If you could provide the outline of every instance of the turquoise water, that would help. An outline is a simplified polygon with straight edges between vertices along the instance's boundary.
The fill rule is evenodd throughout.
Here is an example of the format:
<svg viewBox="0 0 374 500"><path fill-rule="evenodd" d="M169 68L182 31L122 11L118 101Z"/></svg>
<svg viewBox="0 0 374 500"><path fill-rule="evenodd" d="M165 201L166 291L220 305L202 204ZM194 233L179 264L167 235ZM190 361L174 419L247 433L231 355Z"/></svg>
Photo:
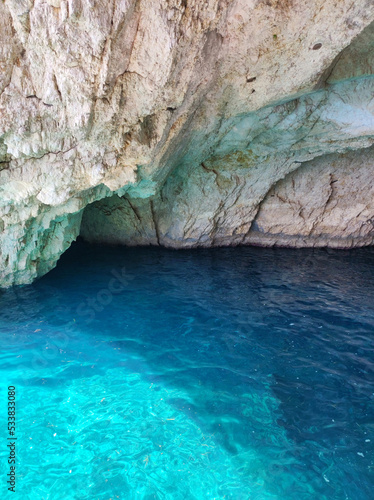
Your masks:
<svg viewBox="0 0 374 500"><path fill-rule="evenodd" d="M374 498L374 248L351 251L297 250L245 248L175 251L151 248L101 248L77 243L63 256L57 268L31 286L7 290L0 295L1 413L5 417L7 385L17 386L17 444L16 493L6 492L7 455L5 419L0 432L2 442L0 462L1 487L6 497L20 499L178 500L201 499L311 499L362 500Z"/></svg>

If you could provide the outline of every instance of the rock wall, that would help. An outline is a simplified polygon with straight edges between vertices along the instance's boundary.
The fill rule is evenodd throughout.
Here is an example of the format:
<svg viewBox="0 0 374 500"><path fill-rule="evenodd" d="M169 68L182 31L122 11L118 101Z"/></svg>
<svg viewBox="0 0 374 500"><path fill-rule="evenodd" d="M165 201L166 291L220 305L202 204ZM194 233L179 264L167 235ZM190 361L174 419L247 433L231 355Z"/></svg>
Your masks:
<svg viewBox="0 0 374 500"><path fill-rule="evenodd" d="M369 180L373 174L374 114L374 3L370 0L233 0L46 0L8 0L0 3L0 215L0 284L27 283L48 271L79 233L91 241L131 244L160 244L174 247L246 244L305 246L326 245L345 247L373 244L373 199Z"/></svg>

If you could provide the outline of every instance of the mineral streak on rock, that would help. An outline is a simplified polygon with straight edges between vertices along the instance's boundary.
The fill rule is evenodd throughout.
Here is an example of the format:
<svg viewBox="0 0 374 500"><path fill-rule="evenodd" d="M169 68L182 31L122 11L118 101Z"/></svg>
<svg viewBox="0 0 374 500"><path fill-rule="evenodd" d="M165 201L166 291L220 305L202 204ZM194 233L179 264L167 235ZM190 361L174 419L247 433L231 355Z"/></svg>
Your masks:
<svg viewBox="0 0 374 500"><path fill-rule="evenodd" d="M371 0L233 0L8 0L0 4L0 286L27 283L49 271L79 233L90 241L135 245L150 244L180 247L249 244L270 245L355 247L374 243L374 199L372 194L374 125L374 5Z"/></svg>

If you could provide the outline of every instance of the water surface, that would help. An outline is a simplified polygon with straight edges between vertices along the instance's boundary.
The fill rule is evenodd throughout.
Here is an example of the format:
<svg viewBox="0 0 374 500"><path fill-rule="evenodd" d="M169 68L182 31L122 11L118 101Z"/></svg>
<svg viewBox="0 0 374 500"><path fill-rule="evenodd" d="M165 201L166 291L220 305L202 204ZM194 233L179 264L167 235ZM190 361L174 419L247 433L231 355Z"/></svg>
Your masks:
<svg viewBox="0 0 374 500"><path fill-rule="evenodd" d="M17 386L17 488L10 498L62 500L77 499L176 500L231 499L238 500L271 499L368 500L374 497L374 249L343 251L242 248L177 251L153 248L94 247L77 242L61 259L56 269L32 285L8 290L0 294L1 413L5 414L5 390L8 385ZM6 495L5 478L8 468L3 445L0 460L2 488ZM5 427L0 432L6 442Z"/></svg>

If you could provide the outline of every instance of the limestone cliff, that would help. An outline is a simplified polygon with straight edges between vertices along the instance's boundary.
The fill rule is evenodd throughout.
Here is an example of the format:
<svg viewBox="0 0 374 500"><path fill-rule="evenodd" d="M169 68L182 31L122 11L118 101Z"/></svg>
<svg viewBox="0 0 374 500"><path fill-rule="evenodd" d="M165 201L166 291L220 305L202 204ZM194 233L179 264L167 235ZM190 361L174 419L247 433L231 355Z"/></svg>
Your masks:
<svg viewBox="0 0 374 500"><path fill-rule="evenodd" d="M27 283L48 271L79 234L91 241L129 244L156 244L179 247L243 244L352 247L374 243L374 153L374 4L371 0L43 0L6 0L0 3L0 284Z"/></svg>

